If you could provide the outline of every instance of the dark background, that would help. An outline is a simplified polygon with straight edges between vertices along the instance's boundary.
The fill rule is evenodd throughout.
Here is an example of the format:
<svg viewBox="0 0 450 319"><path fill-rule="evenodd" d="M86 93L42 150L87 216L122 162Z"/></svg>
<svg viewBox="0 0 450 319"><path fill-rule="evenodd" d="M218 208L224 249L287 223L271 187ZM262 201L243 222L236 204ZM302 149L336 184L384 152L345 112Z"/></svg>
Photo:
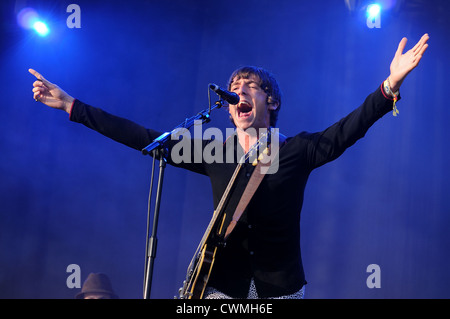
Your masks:
<svg viewBox="0 0 450 319"><path fill-rule="evenodd" d="M366 136L337 160L313 172L306 190L301 229L302 254L308 283L306 298L450 298L450 266L449 129L448 122L450 112L445 98L449 83L449 0L387 2L395 5L381 14L381 28L367 28L363 9L349 12L344 1L279 1L257 0L229 1L76 1L81 9L81 29L68 29L66 7L75 1L14 1L2 1L0 132L0 298L72 298L79 290L66 287L67 265L80 265L82 281L92 272L106 272L120 298L141 298L144 271L147 204L151 164L150 158L68 120L67 114L34 102L31 91L34 78L27 70L31 67L78 99L151 128L168 130L208 106L207 86L210 81L224 86L233 69L247 64L265 67L276 75L284 95L278 125L286 135L322 130L353 110L389 75L389 66L402 36L408 37L407 49L411 48L425 32L430 34L430 46L418 68L409 75L401 88L400 115L396 118L389 114L375 124ZM208 178L168 166L166 170L158 232L159 241L152 288L152 298L173 298L184 279L186 268L210 218L213 209ZM15 15L25 6L36 9L50 25L51 32L45 39L18 26ZM368 289L366 283L370 263L381 267L381 288ZM230 127L226 108L214 112L212 122L205 127Z"/></svg>

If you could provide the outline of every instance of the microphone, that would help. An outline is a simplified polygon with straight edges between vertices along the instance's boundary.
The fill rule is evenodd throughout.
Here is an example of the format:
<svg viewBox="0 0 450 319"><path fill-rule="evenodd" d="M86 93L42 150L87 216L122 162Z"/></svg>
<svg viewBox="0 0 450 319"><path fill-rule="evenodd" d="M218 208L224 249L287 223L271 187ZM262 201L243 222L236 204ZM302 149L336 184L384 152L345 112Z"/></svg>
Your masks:
<svg viewBox="0 0 450 319"><path fill-rule="evenodd" d="M213 91L223 99L230 104L231 104L235 105L239 103L240 99L238 95L235 93L233 93L219 87L218 85L211 83L210 85L209 83L209 88Z"/></svg>

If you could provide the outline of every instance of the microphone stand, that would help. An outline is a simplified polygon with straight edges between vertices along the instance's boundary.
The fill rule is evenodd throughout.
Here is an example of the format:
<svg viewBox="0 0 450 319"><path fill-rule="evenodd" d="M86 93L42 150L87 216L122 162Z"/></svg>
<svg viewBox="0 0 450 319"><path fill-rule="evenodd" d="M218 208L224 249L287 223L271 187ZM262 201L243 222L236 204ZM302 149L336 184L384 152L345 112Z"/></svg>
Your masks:
<svg viewBox="0 0 450 319"><path fill-rule="evenodd" d="M223 107L223 101L219 100L211 108L211 102L208 109L200 112L194 116L186 120L175 128L170 132L165 132L158 137L149 145L142 149L142 154L153 156L153 162L149 195L147 220L146 253L145 251L146 258L144 278L144 299L150 299L154 262L156 257L157 237L157 230L160 208L162 188L165 168L167 160L166 161L167 151L165 145L172 134L179 134L180 129L189 129L193 126L195 121L201 120L202 124L210 122L210 114L212 110ZM154 176L155 159L159 159L159 172L153 219L152 232L150 237L149 237L152 193Z"/></svg>

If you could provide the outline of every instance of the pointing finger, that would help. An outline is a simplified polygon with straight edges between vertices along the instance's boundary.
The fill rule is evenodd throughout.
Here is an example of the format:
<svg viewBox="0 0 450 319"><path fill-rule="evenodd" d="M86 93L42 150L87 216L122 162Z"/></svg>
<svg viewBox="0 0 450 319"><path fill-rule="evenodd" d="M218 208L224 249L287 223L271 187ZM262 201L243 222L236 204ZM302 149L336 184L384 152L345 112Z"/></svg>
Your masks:
<svg viewBox="0 0 450 319"><path fill-rule="evenodd" d="M32 70L31 68L27 70L38 79L41 80L42 76L41 74L33 69Z"/></svg>
<svg viewBox="0 0 450 319"><path fill-rule="evenodd" d="M43 82L50 90L54 85L43 77L40 73L35 70L30 68L28 71L35 76L38 80Z"/></svg>

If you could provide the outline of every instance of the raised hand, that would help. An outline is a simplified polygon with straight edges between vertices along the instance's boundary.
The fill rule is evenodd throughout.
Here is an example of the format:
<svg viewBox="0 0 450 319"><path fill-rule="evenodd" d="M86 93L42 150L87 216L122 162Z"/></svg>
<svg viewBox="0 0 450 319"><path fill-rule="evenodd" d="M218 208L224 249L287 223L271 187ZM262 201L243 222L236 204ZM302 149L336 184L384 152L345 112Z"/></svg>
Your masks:
<svg viewBox="0 0 450 319"><path fill-rule="evenodd" d="M73 103L74 98L69 95L55 84L52 83L47 80L39 73L32 69L27 70L38 79L33 84L33 96L36 101L39 101L46 105L56 109L60 109L70 113L71 107Z"/></svg>
<svg viewBox="0 0 450 319"><path fill-rule="evenodd" d="M390 67L390 74L389 79L392 91L395 92L399 89L406 76L417 66L421 59L428 46L427 42L429 38L428 34L424 34L415 46L404 54L403 51L407 43L407 39L403 38L400 42L398 48L392 61Z"/></svg>

